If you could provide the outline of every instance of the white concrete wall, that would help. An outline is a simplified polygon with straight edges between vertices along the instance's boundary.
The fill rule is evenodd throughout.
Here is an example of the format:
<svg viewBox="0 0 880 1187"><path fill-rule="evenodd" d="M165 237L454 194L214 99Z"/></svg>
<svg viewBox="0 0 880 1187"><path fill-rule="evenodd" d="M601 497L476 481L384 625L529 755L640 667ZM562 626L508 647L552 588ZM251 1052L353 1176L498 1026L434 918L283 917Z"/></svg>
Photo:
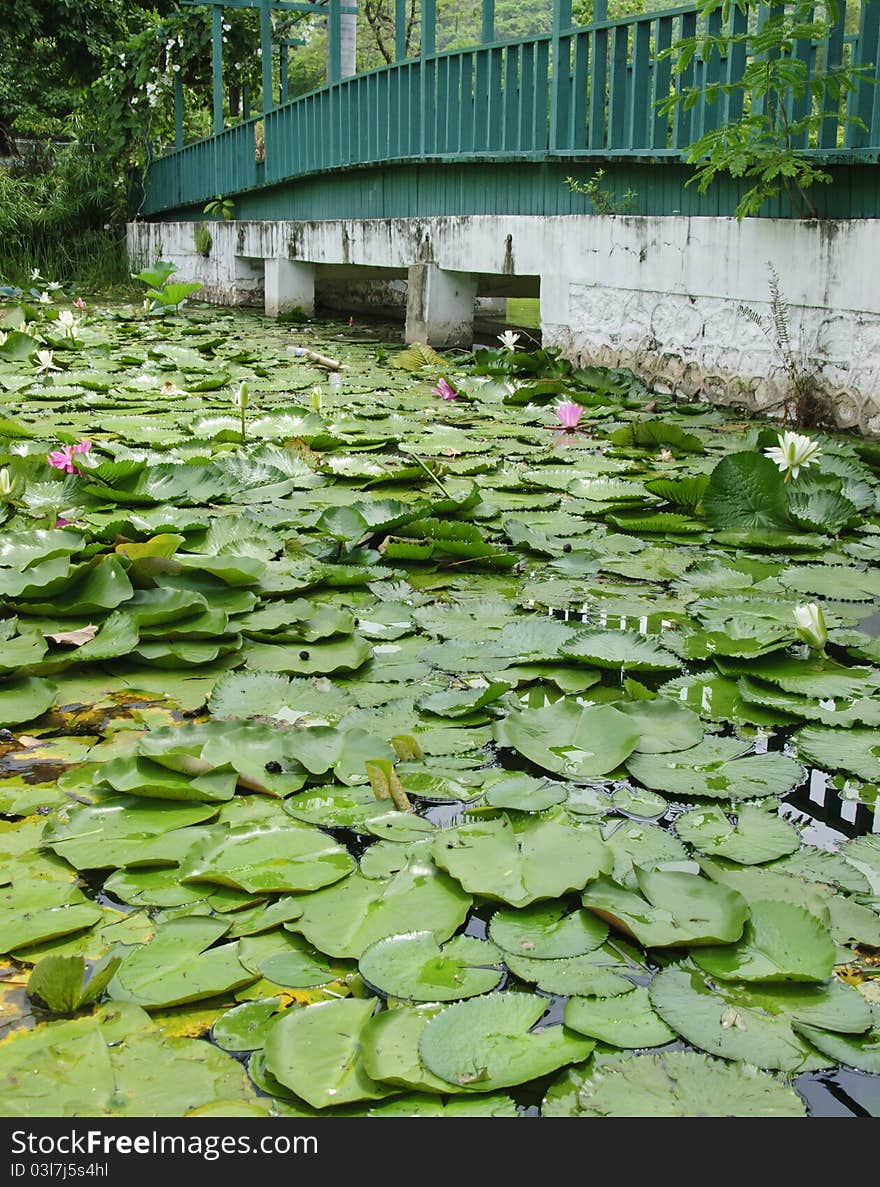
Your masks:
<svg viewBox="0 0 880 1187"><path fill-rule="evenodd" d="M545 344L556 344L577 361L630 367L651 383L682 394L766 409L778 408L787 391L783 361L773 339L737 311L741 304L769 319L769 265L774 266L788 304L791 338L802 368L815 372L820 387L834 403L838 424L880 433L880 219L808 223L791 220L615 216L489 216L414 219L210 223L214 246L208 259L195 253L192 223L130 224L129 247L136 261L160 257L177 261L185 278L202 280L204 299L225 303L250 303L262 297L257 279L258 260L276 257L319 264L406 269L430 262L445 271L513 276L540 275L542 325Z"/></svg>

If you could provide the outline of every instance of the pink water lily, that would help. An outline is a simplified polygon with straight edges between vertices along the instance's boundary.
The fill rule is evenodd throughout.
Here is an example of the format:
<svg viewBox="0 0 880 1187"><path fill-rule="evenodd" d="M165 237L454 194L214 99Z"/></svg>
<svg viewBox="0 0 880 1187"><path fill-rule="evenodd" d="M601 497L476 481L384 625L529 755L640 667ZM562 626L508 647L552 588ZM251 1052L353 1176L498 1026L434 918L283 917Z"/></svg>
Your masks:
<svg viewBox="0 0 880 1187"><path fill-rule="evenodd" d="M564 402L556 406L555 413L560 422L563 429L568 432L573 431L577 426L581 418L584 409L578 404L573 402Z"/></svg>
<svg viewBox="0 0 880 1187"><path fill-rule="evenodd" d="M86 302L79 296L74 299L73 304L77 309L81 310L85 310L86 306Z"/></svg>
<svg viewBox="0 0 880 1187"><path fill-rule="evenodd" d="M437 395L447 401L453 401L458 394L445 378L440 378L436 387L432 389L432 393Z"/></svg>
<svg viewBox="0 0 880 1187"><path fill-rule="evenodd" d="M84 440L74 445L66 445L48 454L47 461L49 465L68 474L80 473L74 459L74 455L90 452L91 444L88 440Z"/></svg>

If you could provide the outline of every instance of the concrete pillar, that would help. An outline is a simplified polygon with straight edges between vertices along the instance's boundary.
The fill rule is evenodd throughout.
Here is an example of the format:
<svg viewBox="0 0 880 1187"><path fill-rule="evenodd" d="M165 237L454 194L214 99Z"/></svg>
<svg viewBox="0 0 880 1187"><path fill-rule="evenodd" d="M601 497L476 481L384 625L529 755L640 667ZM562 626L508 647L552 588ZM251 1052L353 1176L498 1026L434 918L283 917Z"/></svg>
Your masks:
<svg viewBox="0 0 880 1187"><path fill-rule="evenodd" d="M419 342L437 346L471 346L473 341L473 324L477 285L476 278L469 273L444 270L432 263L411 265L408 269L405 342Z"/></svg>
<svg viewBox="0 0 880 1187"><path fill-rule="evenodd" d="M299 309L303 314L310 315L314 313L315 295L315 264L290 260L283 257L265 259L265 311L267 316L275 317Z"/></svg>

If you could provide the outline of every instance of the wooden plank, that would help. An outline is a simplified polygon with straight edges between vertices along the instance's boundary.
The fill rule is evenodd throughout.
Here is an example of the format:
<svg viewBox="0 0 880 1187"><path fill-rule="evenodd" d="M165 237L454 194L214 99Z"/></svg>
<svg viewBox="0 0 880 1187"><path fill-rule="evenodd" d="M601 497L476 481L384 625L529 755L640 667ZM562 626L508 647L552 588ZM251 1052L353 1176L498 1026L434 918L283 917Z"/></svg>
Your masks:
<svg viewBox="0 0 880 1187"><path fill-rule="evenodd" d="M864 129L855 123L848 123L845 132L845 146L849 148L861 148L871 145L880 147L880 126L872 125L874 106L874 88L869 82L862 82L856 91L850 94L848 102L848 116L863 121ZM866 68L876 80L880 58L880 3L874 2L862 3L861 17L858 40L853 52L853 65Z"/></svg>
<svg viewBox="0 0 880 1187"><path fill-rule="evenodd" d="M732 37L737 38L730 45L728 53L726 79L727 84L734 84L741 80L747 63L747 44L745 38L748 32L748 14L735 6L732 10L729 31ZM741 119L744 108L744 94L742 90L736 90L725 97L724 109L726 122L735 122Z"/></svg>
<svg viewBox="0 0 880 1187"><path fill-rule="evenodd" d="M488 51L488 117L485 147L490 151L498 151L503 145L504 100L503 83L503 53L501 49L494 48Z"/></svg>
<svg viewBox="0 0 880 1187"><path fill-rule="evenodd" d="M520 75L521 45L505 47L504 58L503 102L504 106L503 119L502 146L505 151L511 151L519 147L518 131L519 121L519 96L521 85Z"/></svg>
<svg viewBox="0 0 880 1187"><path fill-rule="evenodd" d="M573 37L572 92L571 116L567 134L567 145L580 149L587 147L587 126L590 50L590 33L582 32Z"/></svg>
<svg viewBox="0 0 880 1187"><path fill-rule="evenodd" d="M711 103L704 90L704 97L702 103L703 110L701 115L703 133L717 128L721 122L723 114L720 91ZM717 47L713 45L704 64L703 88L710 88L721 83L723 75L723 63ZM722 33L722 14L720 9L715 9L709 15L707 22L707 31L710 36L717 37Z"/></svg>
<svg viewBox="0 0 880 1187"><path fill-rule="evenodd" d="M651 99L649 79L651 28L651 20L638 20L633 28L633 62L631 74L631 93L629 103L628 141L631 148L645 148L649 145L648 134L648 121Z"/></svg>
<svg viewBox="0 0 880 1187"><path fill-rule="evenodd" d="M604 147L606 143L607 80L608 60L608 30L600 29L593 34L592 59L590 74L589 109L589 120L587 142L587 147L594 150Z"/></svg>
<svg viewBox="0 0 880 1187"><path fill-rule="evenodd" d="M612 45L611 79L609 95L608 148L622 148L626 146L627 123L627 102L629 97L628 74L628 48L629 26L618 26L613 30Z"/></svg>
<svg viewBox="0 0 880 1187"><path fill-rule="evenodd" d="M223 22L222 7L216 4L212 8L212 90L213 130L215 135L222 133L224 126L223 101L223 56L222 52Z"/></svg>
<svg viewBox="0 0 880 1187"><path fill-rule="evenodd" d="M549 142L551 149L558 150L568 144L567 135L571 102L572 71L571 56L571 38L563 33L572 26L572 0L553 0L552 37L553 69L552 90L550 100L550 123Z"/></svg>
<svg viewBox="0 0 880 1187"><path fill-rule="evenodd" d="M840 66L844 59L844 43L846 12L846 0L839 0L839 9L837 19L829 35L823 42L821 53L822 61L821 68L824 72ZM818 145L820 149L827 149L836 147L838 139L838 131L840 124L838 117L841 113L840 99L827 94L823 107L823 118L818 137Z"/></svg>
<svg viewBox="0 0 880 1187"><path fill-rule="evenodd" d="M489 145L490 101L490 57L492 50L478 50L472 56L474 74L471 131L471 148L476 151L485 151Z"/></svg>
<svg viewBox="0 0 880 1187"><path fill-rule="evenodd" d="M672 146L684 151L694 138L691 134L692 112L685 109L683 102L679 102L674 110ZM694 63L692 62L677 76L676 88L678 95L685 95L694 84ZM688 13L680 16L680 40L696 36L696 13Z"/></svg>
<svg viewBox="0 0 880 1187"><path fill-rule="evenodd" d="M672 58L660 56L672 46L673 18L667 16L658 18L656 23L655 44L655 59L653 71L653 123L651 135L651 146L655 148L667 148L670 139L671 115L660 115L658 108L659 103L667 98L670 93L671 86Z"/></svg>
<svg viewBox="0 0 880 1187"><path fill-rule="evenodd" d="M524 43L521 48L519 87L519 104L517 138L514 148L521 150L528 150L534 147L535 72L535 43Z"/></svg>

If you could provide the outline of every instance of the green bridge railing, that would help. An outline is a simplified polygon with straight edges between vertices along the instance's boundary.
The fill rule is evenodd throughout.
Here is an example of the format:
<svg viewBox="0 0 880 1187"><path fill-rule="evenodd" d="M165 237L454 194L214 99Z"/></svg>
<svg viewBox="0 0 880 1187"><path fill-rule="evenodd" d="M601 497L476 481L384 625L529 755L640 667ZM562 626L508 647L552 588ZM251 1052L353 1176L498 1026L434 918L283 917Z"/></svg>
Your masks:
<svg viewBox="0 0 880 1187"><path fill-rule="evenodd" d="M692 6L598 22L586 27L565 27L557 18L563 5L557 0L554 33L441 53L428 53L340 81L201 140L175 149L151 162L146 183L145 215L202 204L219 193L228 196L312 174L386 162L638 158L683 159L688 146L708 130L743 114L743 95L739 91L708 104L703 97L688 111L679 103L670 114L660 115L657 104L672 92L740 78L746 65L745 46L735 43L724 60L716 53L704 61L698 54L679 78L662 51L698 31L699 12ZM826 99L825 115L815 142L793 145L830 161L876 161L880 152L880 87L868 82L838 100ZM829 37L818 42L796 41L792 52L813 71L844 62L871 67L880 60L880 0L862 3L859 33L845 35L846 2ZM729 18L731 32L745 33L747 16L734 6ZM708 17L708 31L720 33L722 17L718 10ZM808 112L808 96L795 117ZM842 118L856 115L865 127Z"/></svg>

